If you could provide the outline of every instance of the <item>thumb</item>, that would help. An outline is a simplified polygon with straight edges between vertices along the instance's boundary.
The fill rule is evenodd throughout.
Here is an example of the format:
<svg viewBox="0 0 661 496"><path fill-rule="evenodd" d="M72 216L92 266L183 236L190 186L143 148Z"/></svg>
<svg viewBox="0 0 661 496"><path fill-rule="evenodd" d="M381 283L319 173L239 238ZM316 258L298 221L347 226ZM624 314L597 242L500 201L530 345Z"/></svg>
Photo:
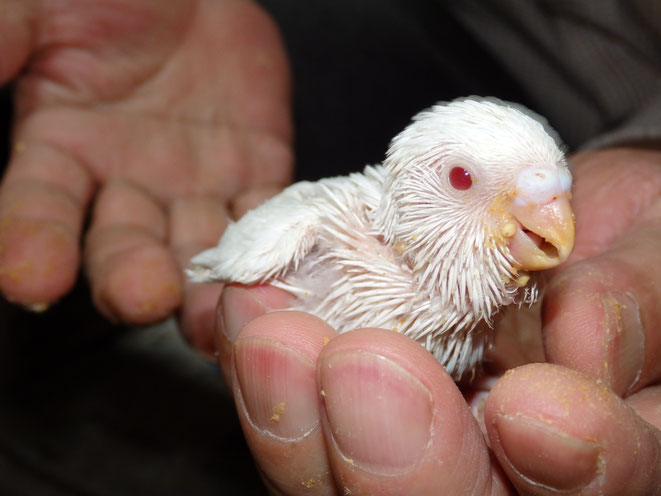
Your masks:
<svg viewBox="0 0 661 496"><path fill-rule="evenodd" d="M467 494L496 496L510 493L500 476L500 470L492 462L481 431L454 382L434 357L416 342L398 333L381 329L360 329L345 333L331 340L321 351L318 363L318 380L323 401L322 420L329 459L336 480L346 494L412 495L425 494Z"/></svg>
<svg viewBox="0 0 661 496"><path fill-rule="evenodd" d="M579 373L560 366L544 364L532 364L514 369L503 377L492 390L486 406L485 421L493 450L510 479L521 494L546 494L617 495L626 494L630 496L661 494L661 432L643 420L608 388Z"/></svg>

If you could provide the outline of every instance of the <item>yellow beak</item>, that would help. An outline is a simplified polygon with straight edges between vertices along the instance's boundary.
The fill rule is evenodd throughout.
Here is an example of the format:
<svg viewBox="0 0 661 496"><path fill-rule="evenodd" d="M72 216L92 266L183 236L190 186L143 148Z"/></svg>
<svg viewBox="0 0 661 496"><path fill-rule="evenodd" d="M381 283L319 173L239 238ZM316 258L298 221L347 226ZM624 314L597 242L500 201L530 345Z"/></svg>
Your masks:
<svg viewBox="0 0 661 496"><path fill-rule="evenodd" d="M573 215L569 200L570 192L563 192L544 203L512 201L506 210L513 217L503 226L502 230L511 254L523 270L533 271L553 268L566 260L573 248L575 232Z"/></svg>

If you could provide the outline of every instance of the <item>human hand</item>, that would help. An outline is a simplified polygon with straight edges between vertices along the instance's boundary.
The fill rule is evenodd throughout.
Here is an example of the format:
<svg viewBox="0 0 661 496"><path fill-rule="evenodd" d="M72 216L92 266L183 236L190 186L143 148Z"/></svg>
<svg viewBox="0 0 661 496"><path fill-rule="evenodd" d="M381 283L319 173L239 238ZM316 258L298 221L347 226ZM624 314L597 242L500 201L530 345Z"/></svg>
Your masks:
<svg viewBox="0 0 661 496"><path fill-rule="evenodd" d="M571 161L575 177L573 208L577 219L575 248L567 264L558 269L547 291L544 303L544 334L547 356L551 361L582 372L603 382L621 396L628 396L658 381L661 377L661 287L661 267L658 262L661 251L661 151L622 148L588 152L574 156Z"/></svg>
<svg viewBox="0 0 661 496"><path fill-rule="evenodd" d="M225 225L228 205L245 191L287 184L292 166L288 64L274 23L252 2L240 0L175 0L170 2L121 0L42 2L1 0L0 9L0 84L14 79L16 111L11 159L0 190L0 289L8 299L39 311L68 292L83 258L96 305L106 316L130 323L148 323L166 317L183 302L182 324L198 347L211 348L214 309L221 285L185 286L181 270L192 254L216 243ZM81 249L81 240L88 209L92 217Z"/></svg>
<svg viewBox="0 0 661 496"><path fill-rule="evenodd" d="M575 157L577 233L576 264L560 270L551 285L545 311L546 350L551 360L567 366L532 364L513 369L495 384L482 411L490 450L469 407L478 408L485 395L466 390L468 402L436 361L416 343L391 331L361 330L339 335L313 316L289 312L263 313L290 305L289 295L270 287L227 287L220 307L218 340L221 368L232 386L245 435L269 488L276 494L408 494L513 494L515 490L522 494L658 494L661 483L660 387L654 385L661 348L653 335L644 341L645 364L633 388L626 384L616 351L631 345L633 340L607 334L609 319L592 307L572 302L566 284L576 284L576 297L588 300L603 289L631 292L641 302L654 302L654 296L639 297L635 281L649 288L657 275L650 269L643 272L621 271L626 280L612 276L603 283L603 270L653 262L655 251L649 251L660 234L649 231L658 220L658 187L661 171L654 162L656 155L646 152L608 151ZM621 193L622 208L600 212L601 207L617 206L606 186L610 178ZM658 328L657 320L645 320L645 336ZM601 263L600 257L620 257L621 264ZM626 196L628 187L635 187L636 197ZM632 253L619 252L626 247L643 250ZM609 367L590 369L608 359ZM610 381L613 390L593 378ZM594 370L610 372L609 376L596 375ZM636 393L622 399L625 390ZM653 304L641 315L655 311Z"/></svg>
<svg viewBox="0 0 661 496"><path fill-rule="evenodd" d="M246 439L272 494L452 494L498 495L519 494L555 494L554 487L566 494L655 494L661 475L658 461L660 436L614 393L588 377L557 365L531 364L513 369L496 383L483 410L488 442L471 412L479 409L484 393L468 390L461 392L437 361L417 343L390 330L362 329L337 336L327 324L310 315L287 311L258 314L289 305L289 295L273 288L228 287L222 298L219 338L220 360L226 380L231 384Z"/></svg>
<svg viewBox="0 0 661 496"><path fill-rule="evenodd" d="M288 307L292 299L287 292L267 286L250 287L230 286L223 292L217 339L221 368L234 393L240 420L248 443L269 488L275 494L456 494L471 486L477 494L503 494L505 483L498 465L490 463L488 450L479 426L454 382L432 355L413 340L391 331L368 329L337 335L331 327L312 315L290 311L263 313L268 310Z"/></svg>

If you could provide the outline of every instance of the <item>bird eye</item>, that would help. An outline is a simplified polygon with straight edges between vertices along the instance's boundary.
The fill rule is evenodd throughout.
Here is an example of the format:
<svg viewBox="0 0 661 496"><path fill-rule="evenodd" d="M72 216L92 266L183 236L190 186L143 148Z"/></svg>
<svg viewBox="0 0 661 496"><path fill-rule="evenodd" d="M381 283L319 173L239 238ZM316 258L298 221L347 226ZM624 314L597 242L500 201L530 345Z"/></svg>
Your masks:
<svg viewBox="0 0 661 496"><path fill-rule="evenodd" d="M458 190L465 190L469 189L472 185L473 181L470 173L465 169L461 167L453 167L449 174L449 180L452 187Z"/></svg>

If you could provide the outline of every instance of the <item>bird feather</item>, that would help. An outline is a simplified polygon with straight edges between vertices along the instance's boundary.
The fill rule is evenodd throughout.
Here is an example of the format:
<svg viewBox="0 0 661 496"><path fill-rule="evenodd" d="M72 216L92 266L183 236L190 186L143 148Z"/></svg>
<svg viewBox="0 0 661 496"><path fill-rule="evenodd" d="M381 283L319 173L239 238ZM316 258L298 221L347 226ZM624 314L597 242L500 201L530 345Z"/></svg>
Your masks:
<svg viewBox="0 0 661 496"><path fill-rule="evenodd" d="M415 117L413 123L393 140L384 164L366 167L362 173L294 184L229 226L217 246L193 257L188 274L194 282L217 281L251 284L266 283L286 290L298 297L293 308L310 312L327 321L340 332L361 327L382 327L404 333L428 348L456 379L475 369L492 340L491 326L499 309L506 304L535 301L538 293L534 283L523 290L515 284L518 268L506 245L491 226L489 204L512 185L512 177L524 164L546 162L563 167L564 157L542 120L503 102L475 98L437 105ZM478 193L465 194L449 189L445 170L453 164L471 165Z"/></svg>

